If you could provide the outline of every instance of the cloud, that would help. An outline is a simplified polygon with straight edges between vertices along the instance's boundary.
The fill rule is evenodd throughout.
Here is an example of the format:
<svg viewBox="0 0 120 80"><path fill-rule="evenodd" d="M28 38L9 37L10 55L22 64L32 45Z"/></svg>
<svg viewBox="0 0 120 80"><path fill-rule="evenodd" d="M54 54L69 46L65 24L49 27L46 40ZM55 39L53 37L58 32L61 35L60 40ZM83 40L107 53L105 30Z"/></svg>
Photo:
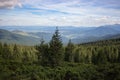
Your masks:
<svg viewBox="0 0 120 80"><path fill-rule="evenodd" d="M58 16L56 13L56 15L52 14L54 15L36 15L28 12L24 12L24 11L19 14L19 15L15 13L11 15L7 15L1 16L1 19L3 19L0 24L1 25L10 25L15 26L13 25L18 26L79 26L77 27L82 26L98 26L110 24L120 24L120 17L103 16L94 15L92 16L88 16L90 15L86 16L70 15L64 15L62 14Z"/></svg>
<svg viewBox="0 0 120 80"><path fill-rule="evenodd" d="M98 6L102 7L107 8L120 9L120 1L118 0L101 0L99 1L97 0L92 1L94 2L94 6Z"/></svg>
<svg viewBox="0 0 120 80"><path fill-rule="evenodd" d="M44 13L45 10L54 11L56 11L60 13L65 13L79 15L108 15L112 16L114 15L119 16L120 12L119 7L120 7L119 3L120 5L120 1L116 0L101 0L103 1L95 0L90 0L92 1L86 0L68 0L70 1L66 0L26 0L28 1L24 2L24 5L30 5L29 7L38 9L42 9ZM33 11L35 11L34 9Z"/></svg>
<svg viewBox="0 0 120 80"><path fill-rule="evenodd" d="M1 19L0 19L1 22L3 20Z"/></svg>
<svg viewBox="0 0 120 80"><path fill-rule="evenodd" d="M0 0L0 8L14 8L11 10L8 10L8 13L4 14L6 12L2 11L0 13L1 14L0 16L3 20L0 24L1 25L34 25L58 26L97 26L109 24L120 24L120 4L119 6L120 2L119 0ZM14 9L16 6L20 7L21 8ZM2 7L1 6L2 4Z"/></svg>
<svg viewBox="0 0 120 80"><path fill-rule="evenodd" d="M0 0L0 9L6 9L4 8L11 9L15 7L15 6L22 7L22 5L19 0Z"/></svg>

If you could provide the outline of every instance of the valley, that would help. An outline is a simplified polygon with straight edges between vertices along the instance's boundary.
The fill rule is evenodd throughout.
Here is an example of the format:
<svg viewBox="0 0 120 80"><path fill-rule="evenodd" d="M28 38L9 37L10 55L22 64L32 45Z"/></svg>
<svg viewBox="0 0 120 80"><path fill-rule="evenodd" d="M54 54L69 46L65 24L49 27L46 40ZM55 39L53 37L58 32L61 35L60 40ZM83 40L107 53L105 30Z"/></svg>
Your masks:
<svg viewBox="0 0 120 80"><path fill-rule="evenodd" d="M97 27L68 27L70 26L62 27L58 27L60 31L61 36L64 44L68 44L66 43L68 42L70 38L71 39L73 43L78 44L83 43L96 41L110 39L115 38L119 38L120 36L120 25L118 24L114 24L116 25L109 25ZM39 27L35 26L37 27L32 28L34 27L29 28L31 27L26 28L28 27L14 27L10 29L8 28L10 27L0 27L3 29L0 29L0 41L10 43L23 44L30 45L34 45L40 43L40 40L43 38L44 39L46 43L50 41L51 38L56 27L50 27L44 26Z"/></svg>

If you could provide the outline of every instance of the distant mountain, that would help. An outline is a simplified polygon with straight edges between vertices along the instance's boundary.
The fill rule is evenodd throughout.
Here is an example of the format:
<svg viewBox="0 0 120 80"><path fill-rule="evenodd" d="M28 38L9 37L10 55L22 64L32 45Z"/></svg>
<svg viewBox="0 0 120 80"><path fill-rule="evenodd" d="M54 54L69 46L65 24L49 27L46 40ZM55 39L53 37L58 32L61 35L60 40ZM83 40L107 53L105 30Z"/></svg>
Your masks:
<svg viewBox="0 0 120 80"><path fill-rule="evenodd" d="M35 36L39 38L42 38L46 41L44 42L49 42L53 34L49 32L29 32L30 35Z"/></svg>
<svg viewBox="0 0 120 80"><path fill-rule="evenodd" d="M72 38L72 42L79 44L77 43L93 42L92 41L102 40L116 38L120 38L120 24L117 24L113 25L108 25L97 27L73 27L71 26L59 27L59 30L64 44L66 44L70 38L71 40ZM15 27L11 27L13 28L8 27L7 26L7 30L1 29L0 30L0 41L10 43L14 43L31 45L38 44L41 38L42 38L46 41L44 42L49 42L51 39L54 32L56 28L57 27L48 27L42 26L44 27L40 27L36 26L38 27L19 27L21 28ZM2 28L6 28L6 27L2 27Z"/></svg>
<svg viewBox="0 0 120 80"><path fill-rule="evenodd" d="M80 34L79 35L77 38L72 39L73 42L75 43L79 43L88 42L100 40L109 39L116 38L120 38L120 25L118 24L114 24L116 25L109 25L97 27L97 28L85 31Z"/></svg>
<svg viewBox="0 0 120 80"><path fill-rule="evenodd" d="M114 24L114 25L106 25L106 26L103 26L103 27L108 27L118 31L117 30L120 31L120 24ZM101 26L102 27L102 26Z"/></svg>
<svg viewBox="0 0 120 80"><path fill-rule="evenodd" d="M82 38L72 39L72 43L73 41L75 44L82 43L93 42L97 41L102 40L115 39L120 38L120 34L115 34L117 35L108 35L100 37L96 37L90 36L92 37L86 37Z"/></svg>
<svg viewBox="0 0 120 80"><path fill-rule="evenodd" d="M0 29L0 41L2 42L13 43L27 45L33 45L38 43L40 39L38 38L37 38L30 36L25 36L11 32L6 30Z"/></svg>
<svg viewBox="0 0 120 80"><path fill-rule="evenodd" d="M120 38L120 34L115 34L117 35L107 35L102 38L104 39L115 39Z"/></svg>
<svg viewBox="0 0 120 80"><path fill-rule="evenodd" d="M30 32L29 34L33 36L37 36L37 37L42 38L46 41L44 42L49 42L51 39L53 35L53 33L47 32ZM61 34L62 39L64 43L69 40L68 39L68 38L65 37L63 33L63 35Z"/></svg>
<svg viewBox="0 0 120 80"><path fill-rule="evenodd" d="M104 27L106 26L102 27L99 27L92 30L90 30L85 33L82 34L86 35L91 36L96 36L94 37L99 36L97 37L101 36L110 35L111 33L111 35L120 33L120 31L119 31L115 29L110 27ZM89 34L90 35L88 35L88 34Z"/></svg>

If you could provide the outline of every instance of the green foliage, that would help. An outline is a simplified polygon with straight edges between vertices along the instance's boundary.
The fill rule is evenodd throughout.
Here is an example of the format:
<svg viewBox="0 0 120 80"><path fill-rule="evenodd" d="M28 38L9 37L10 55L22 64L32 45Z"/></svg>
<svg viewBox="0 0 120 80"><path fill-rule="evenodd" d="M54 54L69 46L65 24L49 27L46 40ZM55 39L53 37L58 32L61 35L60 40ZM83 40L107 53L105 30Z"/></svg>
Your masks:
<svg viewBox="0 0 120 80"><path fill-rule="evenodd" d="M116 63L117 64L104 64L99 65L87 64L70 63L69 61L69 63L65 63L61 66L54 68L47 67L43 67L37 64L25 64L16 62L12 62L7 64L4 62L0 63L0 65L3 65L1 66L0 67L0 80L119 80L120 78L120 64Z"/></svg>
<svg viewBox="0 0 120 80"><path fill-rule="evenodd" d="M80 62L80 49L77 49L74 54L74 62Z"/></svg>
<svg viewBox="0 0 120 80"><path fill-rule="evenodd" d="M63 60L64 55L63 54L63 49L62 45L64 45L62 43L61 36L60 36L58 28L57 27L55 32L56 33L54 33L52 38L49 44L50 46L49 51L50 49L49 56L50 66L55 67L61 65L61 64Z"/></svg>
<svg viewBox="0 0 120 80"><path fill-rule="evenodd" d="M45 43L44 44L44 40L41 40L41 44L34 47L32 46L26 46L10 44L6 44L0 43L0 80L120 80L120 39L110 40L103 41L92 43L82 44L77 45L73 44L70 40L67 46L64 46L65 50L63 48L62 41L60 37L58 29L57 29L53 35L53 36L49 44ZM63 60L64 57L64 62Z"/></svg>
<svg viewBox="0 0 120 80"><path fill-rule="evenodd" d="M74 49L74 45L71 41L70 39L67 46L65 49L65 59L64 57L65 61L72 62L74 61L74 54L73 53Z"/></svg>
<svg viewBox="0 0 120 80"><path fill-rule="evenodd" d="M100 64L105 64L107 62L107 58L106 53L103 52L103 50L100 50L98 51L97 60L98 58L97 63Z"/></svg>
<svg viewBox="0 0 120 80"><path fill-rule="evenodd" d="M38 51L37 56L38 54L38 60L40 64L44 66L48 66L49 64L49 48L48 44L45 44L43 39L42 38L40 45L37 45L36 48Z"/></svg>
<svg viewBox="0 0 120 80"><path fill-rule="evenodd" d="M64 54L63 53L63 45L62 47L63 44L62 43L61 36L60 36L58 28L57 27L55 32L56 33L54 33L52 38L50 42L48 43L50 44L45 44L43 38L41 41L40 45L37 45L36 48L38 51L38 59L43 66L47 66L54 67L61 65L61 64L63 61Z"/></svg>

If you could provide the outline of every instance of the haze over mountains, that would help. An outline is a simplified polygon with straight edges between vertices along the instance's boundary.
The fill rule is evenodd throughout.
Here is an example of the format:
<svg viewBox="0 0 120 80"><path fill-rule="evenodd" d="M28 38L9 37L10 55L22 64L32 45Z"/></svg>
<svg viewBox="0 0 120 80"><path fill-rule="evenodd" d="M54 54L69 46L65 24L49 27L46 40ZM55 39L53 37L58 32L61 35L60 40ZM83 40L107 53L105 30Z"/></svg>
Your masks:
<svg viewBox="0 0 120 80"><path fill-rule="evenodd" d="M20 27L15 26L11 27L12 26L1 26L0 29L0 41L2 42L13 43L27 45L34 45L39 43L41 38L45 38L43 39L47 42L49 42L56 28L57 27L42 26L44 27L40 26L42 27L35 26L37 27L30 26L24 27L26 26L18 26ZM120 38L120 24L115 24L113 25L108 25L97 27L72 27L68 26L64 27L59 27L59 30L62 37L63 43L67 43L70 38L73 41L71 42L78 43L82 43L94 41L108 39L116 38Z"/></svg>

